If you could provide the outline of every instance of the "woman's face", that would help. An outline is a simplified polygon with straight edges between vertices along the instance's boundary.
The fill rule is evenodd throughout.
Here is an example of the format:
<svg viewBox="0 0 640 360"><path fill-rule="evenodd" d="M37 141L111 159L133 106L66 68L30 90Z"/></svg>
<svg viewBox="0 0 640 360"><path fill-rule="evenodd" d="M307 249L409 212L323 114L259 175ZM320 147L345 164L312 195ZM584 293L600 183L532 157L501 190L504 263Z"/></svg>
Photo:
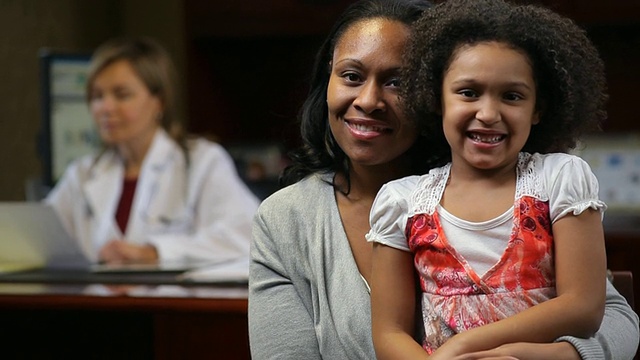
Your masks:
<svg viewBox="0 0 640 360"><path fill-rule="evenodd" d="M386 19L376 18L355 23L349 27L336 44L331 65L331 72L327 92L327 102L330 128L338 144L349 158L354 166L366 166L385 165L397 159L411 147L418 135L415 124L406 118L399 104L399 78L402 65L402 53L409 34L409 28L400 22Z"/></svg>
<svg viewBox="0 0 640 360"><path fill-rule="evenodd" d="M152 94L127 60L120 60L111 64L98 73L91 86L90 111L94 119L103 142L109 145L121 145L143 143L150 141L159 125L159 121L162 111L162 105L160 99Z"/></svg>

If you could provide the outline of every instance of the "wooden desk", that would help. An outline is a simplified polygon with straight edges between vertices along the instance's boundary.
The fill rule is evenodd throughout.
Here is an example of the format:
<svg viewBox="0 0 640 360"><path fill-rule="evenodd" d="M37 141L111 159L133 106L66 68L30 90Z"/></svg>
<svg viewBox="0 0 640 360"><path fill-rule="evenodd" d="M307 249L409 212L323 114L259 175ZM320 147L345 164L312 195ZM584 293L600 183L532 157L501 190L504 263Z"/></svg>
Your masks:
<svg viewBox="0 0 640 360"><path fill-rule="evenodd" d="M109 286L94 284L87 285L59 284L51 285L31 283L27 284L1 283L0 288L0 338L2 358L11 359L206 359L250 359L247 328L247 286L226 287L165 285L150 286L142 285L129 286L125 285Z"/></svg>

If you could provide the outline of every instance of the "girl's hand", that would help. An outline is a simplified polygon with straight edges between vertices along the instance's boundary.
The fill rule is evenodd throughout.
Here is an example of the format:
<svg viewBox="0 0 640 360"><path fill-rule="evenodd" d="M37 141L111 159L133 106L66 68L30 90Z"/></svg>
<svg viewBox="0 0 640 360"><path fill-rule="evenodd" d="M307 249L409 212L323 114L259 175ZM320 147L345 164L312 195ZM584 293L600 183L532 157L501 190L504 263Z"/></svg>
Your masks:
<svg viewBox="0 0 640 360"><path fill-rule="evenodd" d="M488 355L483 355L479 353L475 353L471 354L467 354L458 356L452 359L453 360L521 360L517 358L512 356Z"/></svg>
<svg viewBox="0 0 640 360"><path fill-rule="evenodd" d="M569 360L581 360L580 356L573 346L567 342L559 342L557 343L518 343L506 344L490 350L476 352L461 355L451 358L451 360L542 360L546 359Z"/></svg>

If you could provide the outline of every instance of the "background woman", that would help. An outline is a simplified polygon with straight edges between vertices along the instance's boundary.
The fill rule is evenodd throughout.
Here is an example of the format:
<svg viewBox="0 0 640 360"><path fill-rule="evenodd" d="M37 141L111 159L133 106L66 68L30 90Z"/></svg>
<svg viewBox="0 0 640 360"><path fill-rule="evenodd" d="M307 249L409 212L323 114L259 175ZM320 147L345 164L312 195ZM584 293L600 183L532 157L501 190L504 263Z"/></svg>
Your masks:
<svg viewBox="0 0 640 360"><path fill-rule="evenodd" d="M100 154L87 156L72 163L45 201L54 206L66 226L91 258L108 263L232 259L248 257L251 219L259 202L238 177L232 160L221 146L201 139L186 139L181 132L176 117L176 92L174 67L166 49L149 38L111 40L98 48L93 55L86 88L87 101L105 149Z"/></svg>

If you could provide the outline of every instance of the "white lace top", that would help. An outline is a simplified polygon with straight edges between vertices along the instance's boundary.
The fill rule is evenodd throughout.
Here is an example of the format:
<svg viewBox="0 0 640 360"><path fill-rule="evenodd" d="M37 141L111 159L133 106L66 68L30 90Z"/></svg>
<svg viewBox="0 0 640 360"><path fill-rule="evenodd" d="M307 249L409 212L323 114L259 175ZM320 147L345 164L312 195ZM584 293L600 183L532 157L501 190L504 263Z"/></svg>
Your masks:
<svg viewBox="0 0 640 360"><path fill-rule="evenodd" d="M515 200L528 195L543 201L549 201L550 216L552 223L570 213L577 215L591 207L604 213L606 206L598 197L598 181L587 163L577 156L559 153L547 154L537 154L520 153L518 162ZM441 200L450 171L450 164L433 169L427 175L407 177L389 182L381 188L373 204L370 216L371 229L366 236L367 241L381 243L401 250L410 251L405 237L405 228L408 218L419 213L433 214Z"/></svg>

